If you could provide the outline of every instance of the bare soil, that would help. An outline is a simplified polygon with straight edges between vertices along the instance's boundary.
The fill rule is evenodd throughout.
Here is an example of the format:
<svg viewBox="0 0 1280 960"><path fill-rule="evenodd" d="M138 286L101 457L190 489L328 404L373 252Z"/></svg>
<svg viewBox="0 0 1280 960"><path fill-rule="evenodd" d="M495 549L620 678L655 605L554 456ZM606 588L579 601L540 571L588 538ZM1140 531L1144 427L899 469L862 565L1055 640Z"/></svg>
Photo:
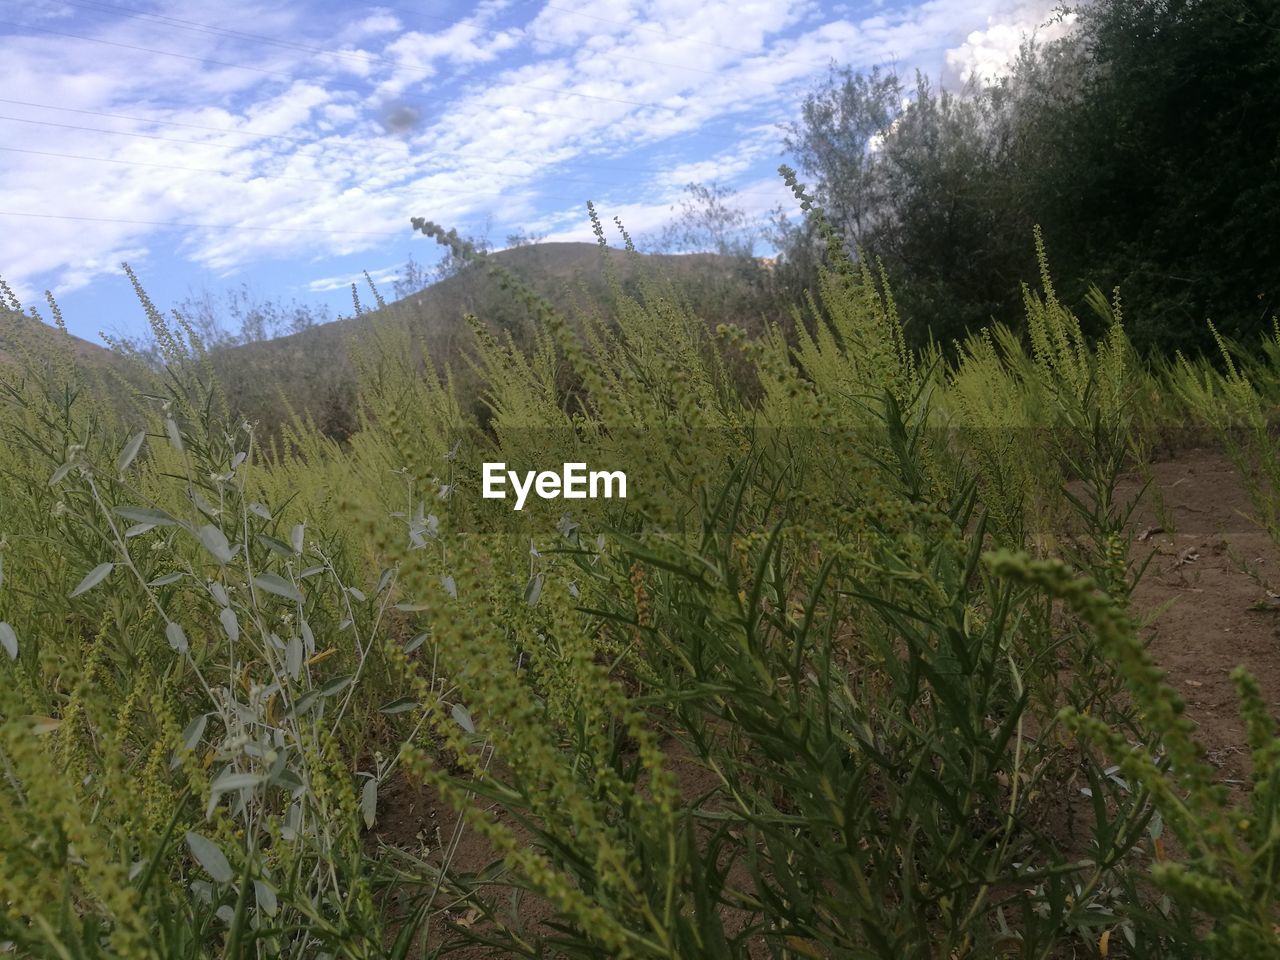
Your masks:
<svg viewBox="0 0 1280 960"><path fill-rule="evenodd" d="M1217 449L1191 448L1152 466L1152 484L1134 520L1141 541L1135 544L1135 556L1152 559L1134 594L1135 607L1151 620L1143 630L1153 657L1186 700L1188 717L1197 724L1199 737L1224 781L1237 786L1249 776L1246 740L1231 672L1241 664L1256 677L1273 714L1280 713L1280 601L1271 592L1280 592L1280 553L1267 534L1249 519L1253 509L1231 463ZM1136 492L1140 481L1135 477L1125 486Z"/></svg>

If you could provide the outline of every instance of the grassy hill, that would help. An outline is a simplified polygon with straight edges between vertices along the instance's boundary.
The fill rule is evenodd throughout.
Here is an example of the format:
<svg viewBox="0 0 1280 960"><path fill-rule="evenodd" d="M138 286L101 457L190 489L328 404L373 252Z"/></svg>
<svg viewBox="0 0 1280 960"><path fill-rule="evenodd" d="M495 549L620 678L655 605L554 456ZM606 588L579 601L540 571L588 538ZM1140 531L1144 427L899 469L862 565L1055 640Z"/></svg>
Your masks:
<svg viewBox="0 0 1280 960"><path fill-rule="evenodd" d="M272 431L285 405L311 415L325 432L342 438L354 430L356 378L350 346L368 343L375 337L408 335L415 351L429 357L436 366L466 377L465 350L471 340L464 317L473 313L495 334L509 333L518 344L528 344L528 312L478 264L398 301L370 309L373 293L369 288L359 289L363 312L284 337L228 348L215 354L214 367L239 410ZM753 261L710 254L668 255L627 253L586 243L547 243L509 249L491 255L488 260L512 272L571 319L600 306L610 295L600 259L605 256L624 291L636 291L643 282L668 280L699 316L711 324L729 319L749 328L759 328L765 320L782 316L768 287L769 274Z"/></svg>
<svg viewBox="0 0 1280 960"><path fill-rule="evenodd" d="M88 368L114 367L118 362L111 351L20 313L0 306L0 363L15 362L26 352L38 357L52 357L63 351L75 360L76 365Z"/></svg>

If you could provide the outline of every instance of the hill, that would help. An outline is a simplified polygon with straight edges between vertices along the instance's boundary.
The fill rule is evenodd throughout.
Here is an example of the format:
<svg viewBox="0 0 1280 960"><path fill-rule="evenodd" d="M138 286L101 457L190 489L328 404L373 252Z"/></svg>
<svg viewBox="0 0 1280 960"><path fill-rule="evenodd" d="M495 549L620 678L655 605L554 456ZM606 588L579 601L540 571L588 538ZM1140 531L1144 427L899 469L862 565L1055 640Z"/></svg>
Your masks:
<svg viewBox="0 0 1280 960"><path fill-rule="evenodd" d="M526 309L481 267L473 266L396 302L283 337L222 349L213 356L215 369L240 411L272 433L283 415L283 397L294 410L309 413L328 434L345 438L355 427L355 374L349 347L380 335L407 333L416 347L442 369L446 366L464 375L463 344L468 341L464 315L473 313L494 333L509 333L519 343L525 344L529 320ZM728 319L751 328L783 315L770 291L769 273L754 259L706 254L634 254L586 243L546 243L513 248L490 255L488 261L512 272L571 319L607 301L610 294L600 263L606 257L625 292L634 291L644 279L670 280L701 318L712 324ZM363 305L373 298L368 287L359 291Z"/></svg>
<svg viewBox="0 0 1280 960"><path fill-rule="evenodd" d="M37 357L53 357L60 350L67 350L77 365L86 368L102 368L115 366L119 361L111 351L80 338L66 333L48 324L9 309L0 307L0 363L12 362L21 354L28 352Z"/></svg>

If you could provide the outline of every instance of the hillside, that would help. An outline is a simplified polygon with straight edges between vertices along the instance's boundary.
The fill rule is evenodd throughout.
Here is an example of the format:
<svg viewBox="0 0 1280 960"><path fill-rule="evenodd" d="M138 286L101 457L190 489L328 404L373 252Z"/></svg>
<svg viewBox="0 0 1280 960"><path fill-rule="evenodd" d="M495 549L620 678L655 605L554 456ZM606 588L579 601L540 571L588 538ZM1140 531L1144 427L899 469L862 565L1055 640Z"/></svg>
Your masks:
<svg viewBox="0 0 1280 960"><path fill-rule="evenodd" d="M0 363L15 360L20 353L26 351L37 357L54 357L60 349L69 349L77 364L87 368L113 366L119 361L109 350L77 337L64 333L52 326L6 308L0 307Z"/></svg>
<svg viewBox="0 0 1280 960"><path fill-rule="evenodd" d="M281 338L228 348L214 355L215 369L243 414L271 429L278 423L283 396L296 411L310 413L324 431L343 438L355 428L354 410L355 378L348 346L366 342L380 331L407 332L435 365L460 370L464 346L469 341L464 315L475 314L494 332L509 332L521 344L528 329L528 313L484 269L473 267L382 308L367 310L374 296L367 286L358 291L366 311ZM711 254L628 254L610 247L606 255L624 289L634 291L642 277L671 280L701 318L712 323L730 319L747 327L758 327L762 317L782 315L771 308L767 273L751 261ZM489 260L515 275L571 318L602 303L608 295L599 246L586 243L546 243L509 249L491 255Z"/></svg>

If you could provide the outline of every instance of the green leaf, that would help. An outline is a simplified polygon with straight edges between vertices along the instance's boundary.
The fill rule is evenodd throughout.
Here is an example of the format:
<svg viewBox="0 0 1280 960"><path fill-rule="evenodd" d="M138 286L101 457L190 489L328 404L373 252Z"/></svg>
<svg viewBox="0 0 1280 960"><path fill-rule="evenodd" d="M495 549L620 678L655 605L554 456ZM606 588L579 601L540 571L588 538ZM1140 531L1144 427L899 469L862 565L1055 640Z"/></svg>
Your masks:
<svg viewBox="0 0 1280 960"><path fill-rule="evenodd" d="M525 595L525 601L527 605L531 607L537 604L542 592L544 583L544 575L539 573L530 580L526 588Z"/></svg>
<svg viewBox="0 0 1280 960"><path fill-rule="evenodd" d="M187 832L185 836L187 845L194 859L217 883L229 883L234 875L227 859L220 849L211 840L193 832Z"/></svg>
<svg viewBox="0 0 1280 960"><path fill-rule="evenodd" d="M141 449L146 437L145 432L139 431L126 443L119 456L117 462L117 472L123 474L134 461Z"/></svg>
<svg viewBox="0 0 1280 960"><path fill-rule="evenodd" d="M123 518L138 523L151 524L157 526L165 526L176 525L180 522L163 510L133 506L119 505L114 508L114 513Z"/></svg>
<svg viewBox="0 0 1280 960"><path fill-rule="evenodd" d="M185 573L181 571L175 571L157 578L147 583L147 587L157 587L169 585L176 582L184 577Z"/></svg>
<svg viewBox="0 0 1280 960"><path fill-rule="evenodd" d="M273 552L285 559L292 559L294 555L289 545L274 537L264 534L260 534L257 539L261 544L265 546Z"/></svg>
<svg viewBox="0 0 1280 960"><path fill-rule="evenodd" d="M254 583L258 588L270 593L299 603L303 602L303 596L292 583L275 573L267 572L254 577Z"/></svg>
<svg viewBox="0 0 1280 960"><path fill-rule="evenodd" d="M296 524L291 531L291 545L295 553L299 555L303 554L305 528L304 524Z"/></svg>
<svg viewBox="0 0 1280 960"><path fill-rule="evenodd" d="M208 713L199 715L192 719L184 729L182 735L183 745L188 751L193 750L199 744L207 725Z"/></svg>
<svg viewBox="0 0 1280 960"><path fill-rule="evenodd" d="M418 701L410 697L401 697L385 705L379 709L380 713L391 715L410 711L418 707Z"/></svg>
<svg viewBox="0 0 1280 960"><path fill-rule="evenodd" d="M196 530L196 536L209 553L221 564L227 564L234 555L229 543L226 537L219 528L211 524L207 524Z"/></svg>
<svg viewBox="0 0 1280 960"><path fill-rule="evenodd" d="M303 717L319 699L321 694L320 690L311 690L296 700L288 713L294 717Z"/></svg>
<svg viewBox="0 0 1280 960"><path fill-rule="evenodd" d="M113 571L115 564L109 562L100 564L88 573L76 588L71 592L70 597L74 598L88 591L100 583Z"/></svg>
<svg viewBox="0 0 1280 960"><path fill-rule="evenodd" d="M454 720L468 733L475 734L475 727L469 711L460 704L454 704L451 709L451 714Z"/></svg>
<svg viewBox="0 0 1280 960"><path fill-rule="evenodd" d="M57 486L67 475L75 465L74 463L66 463L58 468L51 477L48 483L50 487Z"/></svg>
<svg viewBox="0 0 1280 960"><path fill-rule="evenodd" d="M169 644L174 650L180 654L187 653L189 646L185 633L180 625L176 622L170 621L166 626L166 637Z"/></svg>
<svg viewBox="0 0 1280 960"><path fill-rule="evenodd" d="M419 648L424 643L428 636L428 633L420 633L409 640L405 645L403 650L406 654L411 653Z"/></svg>
<svg viewBox="0 0 1280 960"><path fill-rule="evenodd" d="M277 896L273 888L263 880L255 879L254 884L255 895L258 906L266 915L274 917L278 910Z"/></svg>
<svg viewBox="0 0 1280 960"><path fill-rule="evenodd" d="M321 697L327 697L335 695L347 687L354 679L353 675L347 675L333 679L321 687L318 692Z"/></svg>
<svg viewBox="0 0 1280 960"><path fill-rule="evenodd" d="M363 819L367 828L372 829L376 820L378 781L374 778L369 778L363 787L361 796L360 807Z"/></svg>
<svg viewBox="0 0 1280 960"><path fill-rule="evenodd" d="M227 773L218 777L210 786L211 791L216 795L259 785L264 779L262 775L257 773Z"/></svg>
<svg viewBox="0 0 1280 960"><path fill-rule="evenodd" d="M16 660L18 655L18 643L16 635L12 627L6 622L0 622L0 646L8 655L11 660Z"/></svg>
<svg viewBox="0 0 1280 960"><path fill-rule="evenodd" d="M300 676L304 655L303 641L295 635L289 639L286 651L286 670L290 678L295 680Z"/></svg>
<svg viewBox="0 0 1280 960"><path fill-rule="evenodd" d="M220 621L230 641L234 643L238 641L240 634L239 624L234 612L230 607L223 607L219 614Z"/></svg>
<svg viewBox="0 0 1280 960"><path fill-rule="evenodd" d="M442 576L441 581L442 587L451 597L456 599L458 594L455 578L451 575L446 574Z"/></svg>
<svg viewBox="0 0 1280 960"><path fill-rule="evenodd" d="M177 451L184 452L184 445L176 422L171 418L167 418L165 426L168 437L171 444Z"/></svg>

